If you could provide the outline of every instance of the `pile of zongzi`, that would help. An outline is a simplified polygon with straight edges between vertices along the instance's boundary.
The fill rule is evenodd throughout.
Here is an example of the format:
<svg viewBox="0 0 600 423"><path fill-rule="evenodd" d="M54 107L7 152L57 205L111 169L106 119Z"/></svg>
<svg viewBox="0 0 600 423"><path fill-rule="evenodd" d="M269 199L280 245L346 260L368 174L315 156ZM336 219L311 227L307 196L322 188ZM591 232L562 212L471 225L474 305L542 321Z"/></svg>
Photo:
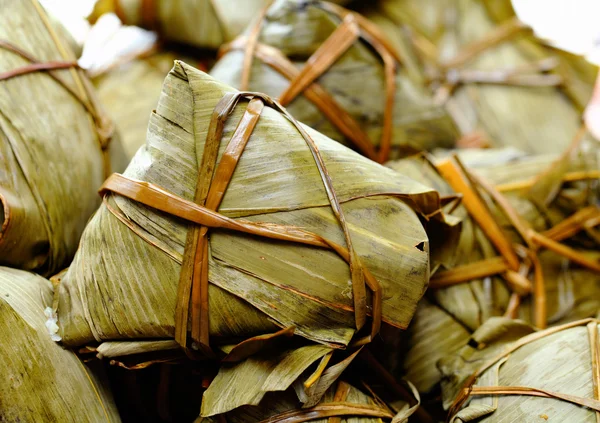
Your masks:
<svg viewBox="0 0 600 423"><path fill-rule="evenodd" d="M0 265L0 288L0 421L260 423L392 423L419 422L597 421L600 414L600 360L597 319L600 314L600 150L581 120L598 69L576 56L551 48L518 20L509 0L379 0L375 2L302 0L98 0L90 20L112 11L125 23L156 31L149 43L130 43L103 67L80 69L68 33L34 0L0 2ZM95 64L90 47L80 65ZM203 68L215 63L209 75L187 63ZM120 43L114 32L102 42Z"/></svg>

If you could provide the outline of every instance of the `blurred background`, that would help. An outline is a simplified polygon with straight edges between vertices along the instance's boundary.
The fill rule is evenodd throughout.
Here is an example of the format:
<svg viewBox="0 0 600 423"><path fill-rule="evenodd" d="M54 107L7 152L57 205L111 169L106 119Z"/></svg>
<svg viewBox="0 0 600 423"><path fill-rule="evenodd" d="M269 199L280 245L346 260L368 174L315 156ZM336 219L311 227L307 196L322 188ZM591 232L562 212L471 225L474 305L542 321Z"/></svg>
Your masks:
<svg viewBox="0 0 600 423"><path fill-rule="evenodd" d="M593 63L600 64L600 0L513 0L513 5L520 19L532 27L538 36L547 40L555 46L573 53L584 55ZM85 18L92 12L96 0L41 0L42 4L69 30L77 42L82 45L87 42L90 46L82 57L81 66L87 68L100 65L103 61L112 60L116 54L127 55L143 49L156 40L154 35L138 28L131 27L123 28L115 14L103 15L96 30L91 32L91 26ZM103 46L100 50L98 44ZM93 37L96 41L90 41Z"/></svg>

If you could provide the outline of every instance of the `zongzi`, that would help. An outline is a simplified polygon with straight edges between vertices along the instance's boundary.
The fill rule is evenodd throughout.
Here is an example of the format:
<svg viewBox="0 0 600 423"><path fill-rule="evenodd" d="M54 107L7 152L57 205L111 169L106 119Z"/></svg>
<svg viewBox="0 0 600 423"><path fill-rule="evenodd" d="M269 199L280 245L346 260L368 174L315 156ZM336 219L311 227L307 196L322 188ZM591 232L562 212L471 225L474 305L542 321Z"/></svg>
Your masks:
<svg viewBox="0 0 600 423"><path fill-rule="evenodd" d="M296 335L336 348L347 346L361 326L367 338L377 332L381 320L402 328L408 325L429 278L429 240L419 216L442 230L451 224L440 211L438 193L369 160L297 122L282 107L265 95L240 93L178 60L166 79L157 109L151 116L146 144L138 151L124 175L114 174L103 186L104 203L88 224L76 257L57 288L59 334L66 345L79 345L97 341L169 338L203 351L210 347L208 338L221 345L293 327ZM192 344L188 343L188 320L191 324ZM368 313L373 317L370 329L365 325Z"/></svg>
<svg viewBox="0 0 600 423"><path fill-rule="evenodd" d="M47 328L45 310L52 305L52 284L47 280L30 272L0 267L0 332L3 338L0 344L1 367L0 376L0 422L119 422L120 419L109 392L89 368L78 359L75 354L60 347L52 340Z"/></svg>
<svg viewBox="0 0 600 423"><path fill-rule="evenodd" d="M457 187L441 176L453 177L446 167L442 173L425 157L416 157L388 163L390 167L438 190L447 209L462 220L461 238L452 254L434 258L434 273L431 279L427 298L420 303L409 333L409 349L404 367L407 375L421 392L429 392L440 380L434 364L442 356L454 350L488 318L505 314L532 322L539 327L596 315L600 309L600 268L593 258L598 247L594 226L600 223L600 210L597 206L593 186L598 178L596 162L590 156L578 155L569 159L565 172L555 175L546 171L560 169L566 160L555 155L529 156L511 149L501 150L478 150L462 154L464 168L453 175L466 172L467 178L486 180L498 195L494 198L480 186L467 183L463 191L454 191ZM547 204L534 201L531 191L540 186L550 185L558 179L559 189ZM538 246L534 240L541 239L553 241L548 249ZM457 193L461 194L464 205L457 205ZM510 264L510 257L516 257L516 266ZM477 212L473 204L481 206Z"/></svg>
<svg viewBox="0 0 600 423"><path fill-rule="evenodd" d="M0 5L0 84L2 91L0 98L0 151L2 170L0 174L0 263L45 274L51 274L63 268L73 257L86 222L99 205L96 191L112 168L118 170L124 167L124 156L117 142L111 142L111 124L98 106L89 82L82 71L78 69L75 59L67 44L53 27L37 0L15 1L3 0Z"/></svg>
<svg viewBox="0 0 600 423"><path fill-rule="evenodd" d="M414 80L403 65L403 61L376 26L358 14L329 3L315 0L278 0L245 33L221 49L221 58L210 72L212 76L239 89L263 92L277 98L299 120L326 135L353 148L371 159L383 163L389 159L432 148L453 146L457 136L456 130L444 109L435 105L422 82Z"/></svg>
<svg viewBox="0 0 600 423"><path fill-rule="evenodd" d="M512 146L529 153L558 153L566 148L580 126L581 114L590 97L598 68L582 58L549 47L532 33L531 29L517 19L509 0L448 0L444 1L380 0L378 7L401 28L410 34L415 52L421 59L424 73L428 75L437 103L445 105L461 132L459 145L503 147Z"/></svg>
<svg viewBox="0 0 600 423"><path fill-rule="evenodd" d="M600 399L598 389L599 362L598 358L599 346L598 320L592 319L580 320L537 332L522 322L500 318L494 318L485 323L459 351L446 357L438 363L443 376L443 396L445 408L449 408L448 421L454 423L468 422L535 421L547 420L552 421L595 422L600 411Z"/></svg>

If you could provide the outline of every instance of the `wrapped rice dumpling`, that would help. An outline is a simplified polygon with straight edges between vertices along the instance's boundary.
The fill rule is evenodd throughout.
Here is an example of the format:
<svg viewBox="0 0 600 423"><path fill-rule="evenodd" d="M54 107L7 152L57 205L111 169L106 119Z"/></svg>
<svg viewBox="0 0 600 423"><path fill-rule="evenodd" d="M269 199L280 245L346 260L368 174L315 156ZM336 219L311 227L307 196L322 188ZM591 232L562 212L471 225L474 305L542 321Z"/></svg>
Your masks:
<svg viewBox="0 0 600 423"><path fill-rule="evenodd" d="M377 27L361 16L330 3L313 0L278 0L241 36L221 48L221 58L210 72L212 76L242 90L264 92L278 99L298 119L329 137L349 146L375 161L383 162L419 151L453 146L457 136L456 129L444 109L434 104L421 79L416 81L404 66L404 62L390 45Z"/></svg>
<svg viewBox="0 0 600 423"><path fill-rule="evenodd" d="M52 284L47 280L30 272L0 267L0 330L3 338L0 344L0 421L7 422L119 422L120 418L112 401L111 395L88 368L73 353L63 349L52 340L46 326L46 317L43 310L52 304Z"/></svg>
<svg viewBox="0 0 600 423"><path fill-rule="evenodd" d="M381 0L378 6L382 13L411 35L414 48L428 76L438 104L444 104L461 132L460 145L501 147L513 146L529 153L557 153L566 148L580 126L581 114L591 95L595 76L598 72L598 68L579 57L551 48L535 37L530 29L518 20L509 0L455 0L439 1Z"/></svg>
<svg viewBox="0 0 600 423"><path fill-rule="evenodd" d="M435 365L439 358L453 351L468 339L471 333L490 317L506 315L523 319L541 327L596 315L600 309L600 280L597 249L598 243L596 226L600 220L600 211L596 205L597 165L590 155L576 155L571 159L565 172L548 173L549 169L558 170L566 164L564 158L553 155L529 156L511 149L500 150L479 150L463 155L463 170L440 160L437 168L427 159L420 157L391 162L389 166L438 190L447 209L462 220L461 237L453 254L437 258L427 297L420 304L410 329L410 348L404 365L407 376L421 392L428 392L440 381ZM558 188L546 203L536 200L553 182ZM461 177L474 181L479 180L493 187L492 192L475 182L468 182L458 191L456 183ZM463 205L457 206L456 192L462 194ZM511 257L516 257L516 265L507 264Z"/></svg>
<svg viewBox="0 0 600 423"><path fill-rule="evenodd" d="M45 12L36 0L18 1L0 1L0 85L2 89L0 99L0 151L2 170L0 174L0 263L45 274L51 274L64 267L73 256L86 222L99 205L97 190L112 167L115 171L124 168L122 152L117 141L110 143L112 136L111 125L99 108L89 83L82 71L76 68L75 59L66 42L52 26Z"/></svg>
<svg viewBox="0 0 600 423"><path fill-rule="evenodd" d="M80 345L96 341L175 338L178 343L207 352L210 341L223 346L256 336L294 329L294 334L336 349L348 345L360 327L367 338L377 332L380 320L402 328L408 325L429 278L428 236L418 216L426 216L440 230L451 229L440 212L438 193L377 164L297 123L284 109L264 95L240 93L179 61L167 77L156 111L151 116L146 145L138 151L124 175L114 174L103 186L104 203L88 224L76 257L57 288L60 335L66 345ZM193 342L188 344L188 320Z"/></svg>
<svg viewBox="0 0 600 423"><path fill-rule="evenodd" d="M600 407L600 397L598 389L598 377L600 373L598 320L590 319L577 321L538 332L522 322L500 318L494 318L489 320L472 335L459 351L440 360L439 367L443 375L443 398L445 408L449 408L448 421L454 423L470 422L543 421L596 422Z"/></svg>
<svg viewBox="0 0 600 423"><path fill-rule="evenodd" d="M166 40L188 44L203 48L217 49L224 43L232 40L244 30L261 10L273 0L151 0L98 0L89 19L93 24L102 14L111 12L115 13L124 24L140 26L146 29L157 31ZM345 3L347 0L336 0L335 3Z"/></svg>
<svg viewBox="0 0 600 423"><path fill-rule="evenodd" d="M212 417L199 417L195 423L215 423L223 421L221 417L225 417L227 422L235 423L282 422L295 422L310 421L326 423L331 422L356 422L367 423L385 422L402 423L408 421L408 417L412 415L418 407L418 394L414 390L415 404L410 404L402 399L387 403L375 394L368 385L364 384L360 389L345 381L339 381L329 388L319 403L311 407L305 408L298 407L297 399L293 391L270 393L258 406L245 406L225 414Z"/></svg>

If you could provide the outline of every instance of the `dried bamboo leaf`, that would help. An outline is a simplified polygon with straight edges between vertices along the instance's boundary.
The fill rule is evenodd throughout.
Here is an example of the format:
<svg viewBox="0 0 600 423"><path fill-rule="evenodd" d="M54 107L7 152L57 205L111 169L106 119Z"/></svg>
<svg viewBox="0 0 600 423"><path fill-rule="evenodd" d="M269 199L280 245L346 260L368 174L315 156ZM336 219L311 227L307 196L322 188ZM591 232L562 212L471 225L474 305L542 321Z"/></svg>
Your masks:
<svg viewBox="0 0 600 423"><path fill-rule="evenodd" d="M92 341L149 338L172 338L174 334L174 315L182 256L189 224L118 195L110 195L88 226L74 262L57 289L60 334L67 345L81 345ZM210 334L217 344L228 344L227 338L235 337L241 340L295 325L295 334L335 347L347 345L354 334L352 293L348 265L335 254L327 250L215 229L210 231L209 270ZM406 327L422 294L429 272L427 236L415 210L444 225L439 212L439 198L436 192L365 159L314 131L309 131L318 146L343 209L357 255L384 288L383 319L398 327ZM218 212L228 217L303 228L343 245L344 237L332 212L317 169L305 142L285 118L271 108L265 108L241 158ZM166 79L156 113L152 114L146 145L137 152L125 175L156 184L185 199L193 198L210 116L218 101L232 89L179 61ZM224 139L230 138L245 108L243 102L234 111L225 126Z"/></svg>
<svg viewBox="0 0 600 423"><path fill-rule="evenodd" d="M407 68L392 57L398 54L387 48L388 41L372 34L381 31L362 26L366 20L359 15L353 14L351 18L325 2L315 1L284 0L275 2L269 9L258 32L258 44L250 69L248 89L279 97L291 113L301 121L328 136L354 148L375 160L386 149L384 139L388 134L386 128L387 116L390 112L390 157L397 158L412 152L431 149L437 146L451 147L458 135L443 107L436 106L423 84L415 75L411 67ZM256 27L250 26L242 37L223 48L224 54L211 71L211 75L237 88L242 87L247 56L244 50ZM318 79L304 89L296 80L300 72L314 72ZM345 51L340 42L331 40L345 29L350 32L340 39L348 42L358 37ZM323 72L319 71L316 59L320 54L327 63ZM330 53L335 48L340 49L338 57ZM295 87L304 91L296 94Z"/></svg>
<svg viewBox="0 0 600 423"><path fill-rule="evenodd" d="M296 380L293 386L296 393L301 403L303 408L306 408L314 406L318 404L329 389L340 377L350 364L356 357L360 353L361 349L359 349L338 363L331 366L324 371L318 378L316 382L307 387L307 383L311 376L302 377Z"/></svg>
<svg viewBox="0 0 600 423"><path fill-rule="evenodd" d="M397 406L402 403L400 412L392 411L386 404L379 404L379 400L349 384L342 381L333 385L325 394L322 401L313 408L301 409L297 408L297 399L292 391L267 394L262 402L257 406L244 406L224 415L227 421L232 423L251 422L273 423L278 422L286 423L312 421L319 423L327 423L338 417L337 421L345 423L362 423L379 422L383 420L395 423L404 423L414 412L416 408L405 402L397 401ZM219 416L207 418L199 417L195 423L219 422ZM338 395L339 387L343 387L343 395ZM419 402L418 393L414 391L416 402Z"/></svg>
<svg viewBox="0 0 600 423"><path fill-rule="evenodd" d="M251 357L232 366L225 365L220 368L219 372L203 396L201 415L207 417L228 412L235 408L245 405L258 405L267 392L278 391L285 391L307 368L332 349L322 345L308 345L297 348L286 348L282 351L272 352Z"/></svg>
<svg viewBox="0 0 600 423"><path fill-rule="evenodd" d="M72 353L55 344L48 333L44 311L52 302L52 286L50 282L41 277L28 272L8 268L0 266L0 329L3 335L3 340L0 344L0 354L2 358L0 385L0 420L9 422L34 421L120 422L120 419L110 393L101 385L97 376Z"/></svg>
<svg viewBox="0 0 600 423"><path fill-rule="evenodd" d="M82 71L75 68L30 73L31 62L15 51L11 45L42 64L74 62L75 58L67 43L52 26L41 6L34 0L17 2L3 1L0 6L3 11L0 21L0 84L4 93L0 96L0 155L3 159L0 174L0 217L2 224L0 231L0 263L45 274L51 274L63 268L73 257L86 222L100 204L96 192L104 179L105 165L112 163L114 171L124 169L124 156L116 138L110 145L111 160L102 160L109 156L100 147L110 141L109 124L97 104L89 82ZM11 72L18 76L10 77Z"/></svg>
<svg viewBox="0 0 600 423"><path fill-rule="evenodd" d="M482 394L474 395L466 408L452 410L450 418L452 422L482 421L493 422L505 420L520 421L536 420L541 418L561 421L596 422L596 412L568 401L582 401L595 406L592 400L597 400L593 371L598 369L592 363L598 351L597 334L597 321L586 320L536 333L521 323L504 319L491 319L473 334L472 340L458 351L440 361L439 366L444 375L444 400L447 407L451 404L466 378L478 371L473 394L480 390ZM488 389L482 387L499 390L500 395L484 394ZM523 387L518 390L510 387ZM541 394L545 396L529 396Z"/></svg>

